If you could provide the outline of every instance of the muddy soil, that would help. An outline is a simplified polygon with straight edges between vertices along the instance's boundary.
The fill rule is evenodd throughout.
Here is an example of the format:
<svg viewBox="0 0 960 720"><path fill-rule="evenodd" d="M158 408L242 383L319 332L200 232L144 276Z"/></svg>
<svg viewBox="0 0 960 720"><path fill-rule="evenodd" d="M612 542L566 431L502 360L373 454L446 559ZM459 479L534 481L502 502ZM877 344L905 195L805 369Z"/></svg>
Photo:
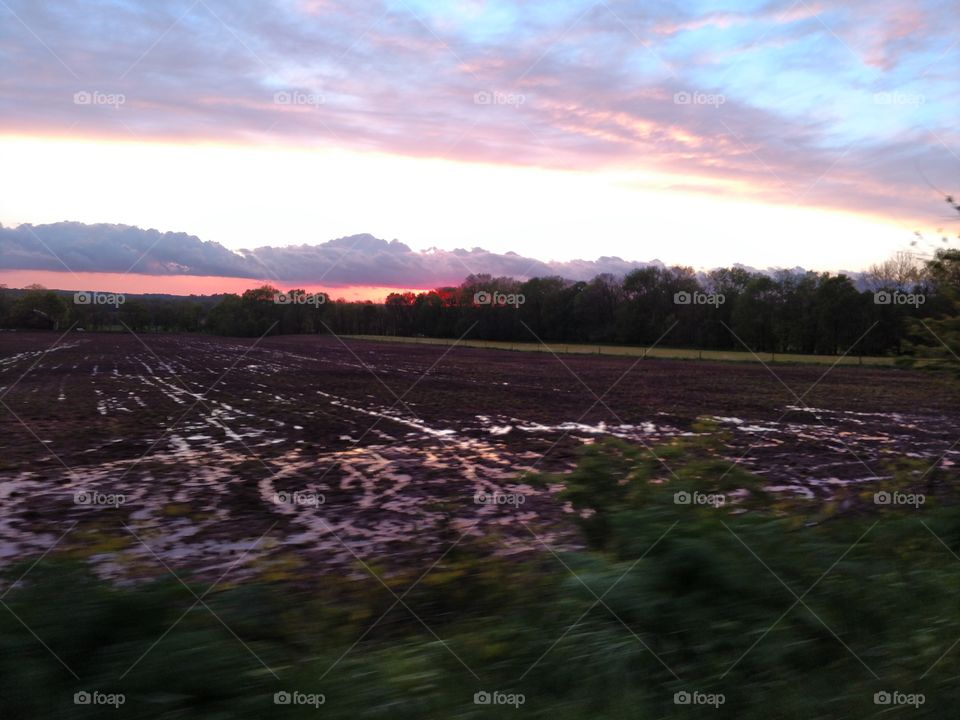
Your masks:
<svg viewBox="0 0 960 720"><path fill-rule="evenodd" d="M610 435L651 446L689 432L698 417L711 417L729 435L724 456L763 477L774 492L825 500L845 484L882 482L892 458L911 457L950 472L960 460L960 390L933 374L885 368L762 365L511 352L354 341L325 336L271 337L259 341L182 335L69 334L2 332L0 341L0 565L50 549L91 559L107 576L148 574L162 564L215 578L235 564L235 575L273 570L357 571L360 558L381 567L414 562L464 533L492 538L501 554L529 552L543 541L555 547L575 547L580 540L553 489L535 489L521 480L525 472L568 470L579 446ZM476 502L497 492L524 498L521 505Z"/></svg>

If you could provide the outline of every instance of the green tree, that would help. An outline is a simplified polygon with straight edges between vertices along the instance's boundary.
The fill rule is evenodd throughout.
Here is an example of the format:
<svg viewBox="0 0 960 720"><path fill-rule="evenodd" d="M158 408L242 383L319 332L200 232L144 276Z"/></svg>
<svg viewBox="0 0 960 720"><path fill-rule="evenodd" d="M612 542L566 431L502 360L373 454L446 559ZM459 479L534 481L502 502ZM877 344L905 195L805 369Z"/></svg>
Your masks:
<svg viewBox="0 0 960 720"><path fill-rule="evenodd" d="M130 299L119 306L118 314L121 321L128 327L135 332L147 329L150 324L150 314L148 309L144 302L136 299Z"/></svg>
<svg viewBox="0 0 960 720"><path fill-rule="evenodd" d="M960 298L960 249L939 249L933 259L927 263L927 268L933 291L933 297L929 305L935 313L911 323L911 347L916 357L930 360L935 367L949 368L960 374Z"/></svg>
<svg viewBox="0 0 960 720"><path fill-rule="evenodd" d="M11 312L11 323L17 327L31 329L50 329L57 330L67 317L67 305L60 295L39 286L31 286L13 305Z"/></svg>

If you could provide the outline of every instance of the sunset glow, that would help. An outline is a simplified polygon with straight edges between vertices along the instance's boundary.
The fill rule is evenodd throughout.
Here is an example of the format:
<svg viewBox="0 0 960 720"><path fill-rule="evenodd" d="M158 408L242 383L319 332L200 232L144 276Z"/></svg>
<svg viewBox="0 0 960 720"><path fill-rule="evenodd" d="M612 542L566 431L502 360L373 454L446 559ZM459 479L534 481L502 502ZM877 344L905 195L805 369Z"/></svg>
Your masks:
<svg viewBox="0 0 960 720"><path fill-rule="evenodd" d="M800 266L822 271L859 270L906 246L915 231L934 234L941 221L937 191L957 177L956 76L949 68L958 55L933 3L906 6L890 0L880 4L705 7L669 12L616 3L518 6L506 2L410 3L357 10L335 3L281 2L256 19L224 3L178 3L146 10L124 2L113 8L111 31L81 19L67 33L52 10L22 2L4 6L3 45L30 60L6 82L9 99L0 127L0 221L5 227L71 222L120 224L188 235L234 250L316 244L361 234L402 243L415 253L480 249L549 263L614 257L629 262L659 261L702 269L739 263L759 268ZM451 283L473 272L502 272L457 256L431 280L422 272L390 279L390 287ZM236 284L180 259L175 274L194 275L191 281L163 279L168 288L216 291ZM355 267L348 277L336 268L294 280L320 287L384 286ZM52 247L42 239L47 259L32 270L78 271ZM152 273L139 263L129 273Z"/></svg>

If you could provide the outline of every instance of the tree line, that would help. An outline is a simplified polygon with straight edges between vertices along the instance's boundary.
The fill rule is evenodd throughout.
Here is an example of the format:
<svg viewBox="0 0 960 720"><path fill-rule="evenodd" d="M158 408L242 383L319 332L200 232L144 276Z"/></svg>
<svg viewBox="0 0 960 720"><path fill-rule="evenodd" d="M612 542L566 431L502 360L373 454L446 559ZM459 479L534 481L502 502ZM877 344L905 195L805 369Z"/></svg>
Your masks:
<svg viewBox="0 0 960 720"><path fill-rule="evenodd" d="M136 331L198 332L203 330L209 311L220 302L223 296L191 296L187 297L167 296L131 295L97 292L73 292L50 290L35 284L22 289L10 289L0 286L0 327L8 329L41 330L124 330L124 326Z"/></svg>
<svg viewBox="0 0 960 720"><path fill-rule="evenodd" d="M916 266L909 277L895 277L879 265L865 279L869 287L859 290L848 276L813 272L764 274L737 268L718 269L702 277L682 267L638 269L621 278L601 274L587 282L570 282L557 277L537 278L522 282L510 278L473 275L460 285L419 293L390 294L383 305L345 304L330 308L329 326L338 333L455 338L463 336L499 341L648 345L743 351L745 346L757 352L836 354L847 352L876 355L901 353L911 345L912 321L953 312L955 299L948 290L946 277ZM938 262L956 266L957 257L946 251Z"/></svg>
<svg viewBox="0 0 960 720"><path fill-rule="evenodd" d="M324 333L483 339L495 341L649 345L724 350L811 354L923 354L923 334L960 338L957 326L960 250L940 248L932 260L921 262L905 252L867 270L858 283L844 274L780 271L770 275L733 266L698 275L691 268L651 266L634 270L622 278L603 273L588 281L572 281L554 276L525 280L471 274L462 284L416 293L392 293L382 303L339 300L297 289L284 292L267 285L238 294L182 297L129 296L121 301L99 292L78 301L77 294L46 290L38 286L0 292L0 327L32 329L78 327L86 330L129 329L136 331L204 332L233 336L259 336L265 334Z"/></svg>

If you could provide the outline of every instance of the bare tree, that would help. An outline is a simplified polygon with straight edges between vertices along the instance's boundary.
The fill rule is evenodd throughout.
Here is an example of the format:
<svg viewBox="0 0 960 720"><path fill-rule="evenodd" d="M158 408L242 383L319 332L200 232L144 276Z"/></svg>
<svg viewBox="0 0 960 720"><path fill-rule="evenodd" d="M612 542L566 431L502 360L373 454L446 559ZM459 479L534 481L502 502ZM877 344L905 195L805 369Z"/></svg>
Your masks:
<svg viewBox="0 0 960 720"><path fill-rule="evenodd" d="M872 290L889 289L909 289L921 282L924 276L924 266L912 252L898 251L886 261L872 265L867 269L865 277Z"/></svg>

